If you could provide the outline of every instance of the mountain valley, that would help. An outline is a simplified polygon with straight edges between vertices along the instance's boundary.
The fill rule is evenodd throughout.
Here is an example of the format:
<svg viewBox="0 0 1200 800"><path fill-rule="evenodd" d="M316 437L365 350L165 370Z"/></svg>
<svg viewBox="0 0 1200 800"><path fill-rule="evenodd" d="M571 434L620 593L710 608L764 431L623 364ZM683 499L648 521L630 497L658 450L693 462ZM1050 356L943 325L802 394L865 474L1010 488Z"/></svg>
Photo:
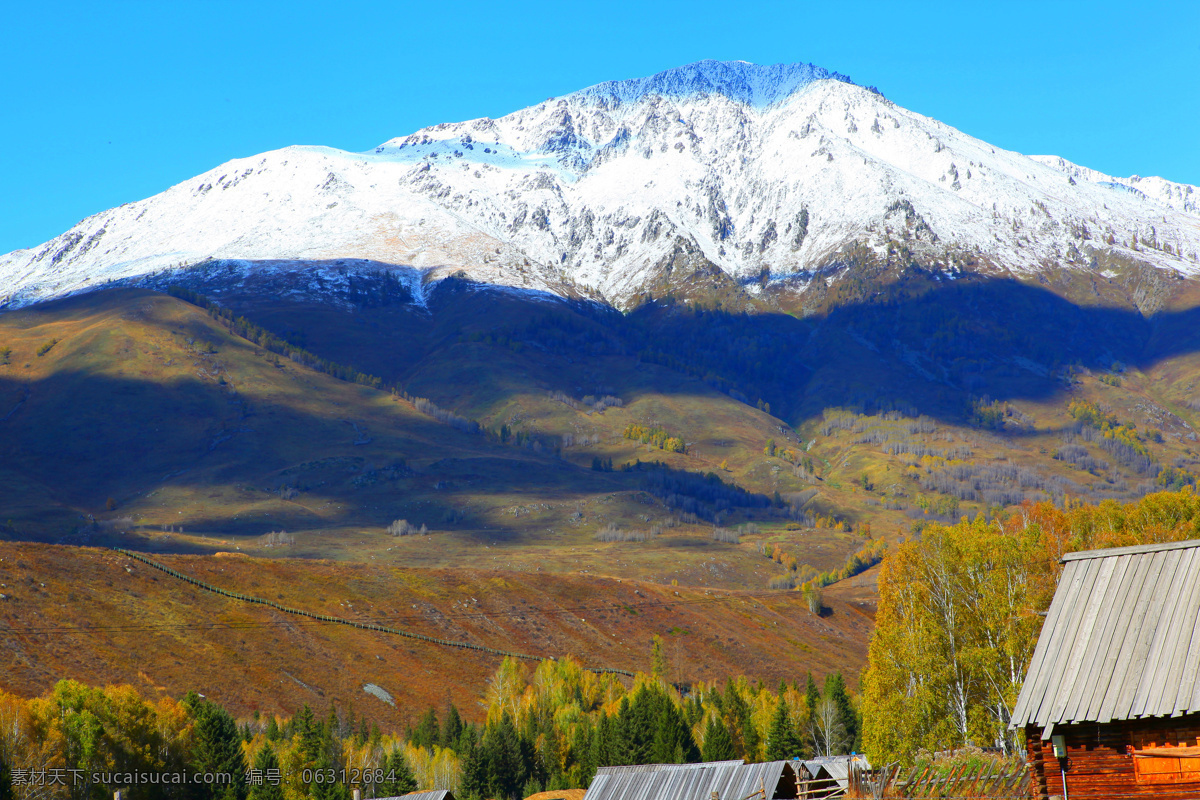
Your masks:
<svg viewBox="0 0 1200 800"><path fill-rule="evenodd" d="M711 617L670 607L548 635L537 655L571 654L641 670L653 635L711 625L722 632L681 659L680 682L741 670L761 680L840 670L855 684L865 656L879 548L918 535L927 524L998 514L1026 502L1095 503L1195 485L1200 472L1200 209L1195 188L1157 178L1113 178L1053 157L1028 157L993 147L816 66L702 62L638 81L606 83L496 119L449 123L390 140L364 154L301 146L230 162L154 197L97 214L47 244L0 257L0 493L5 557L24 561L21 579L74 574L102 604L91 610L67 583L3 607L10 626L36 606L38 624L56 628L119 614L157 626L241 614L202 593L143 583L128 600L116 594L146 570L100 548L121 547L226 579L237 592L320 585L323 608L386 596L394 584L438 582L429 602L442 614L499 580L496 604L586 601L634 607L630 593L761 605L771 624L739 632L736 610ZM189 669L135 676L113 655L129 642L109 632L74 654L31 635L8 654L20 665L50 659L2 688L28 693L45 690L51 672L136 682L178 693L218 673ZM401 670L436 672L455 660L435 652L388 653L343 631L270 662L313 656L329 692L348 699L376 673L356 668L335 680L340 654L361 647ZM245 687L236 708L285 709L304 693L260 662L269 643L257 630L234 648ZM457 672L393 693L411 703L435 702L451 684L468 697L495 665L475 655ZM371 613L396 617L425 589L408 588ZM532 634L503 626L459 633L495 643ZM812 614L801 586L825 589Z"/></svg>

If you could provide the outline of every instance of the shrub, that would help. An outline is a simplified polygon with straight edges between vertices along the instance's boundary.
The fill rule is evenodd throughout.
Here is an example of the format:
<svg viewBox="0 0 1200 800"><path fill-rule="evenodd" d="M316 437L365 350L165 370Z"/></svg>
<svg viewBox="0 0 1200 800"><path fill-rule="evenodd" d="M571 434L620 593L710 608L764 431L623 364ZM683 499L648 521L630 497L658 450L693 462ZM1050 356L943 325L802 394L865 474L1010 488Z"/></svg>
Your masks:
<svg viewBox="0 0 1200 800"><path fill-rule="evenodd" d="M422 535L427 535L429 531L424 523L419 527L403 519L397 519L387 527L387 532L393 536Z"/></svg>
<svg viewBox="0 0 1200 800"><path fill-rule="evenodd" d="M740 535L737 531L720 527L713 527L711 537L716 542L736 544L740 542Z"/></svg>
<svg viewBox="0 0 1200 800"><path fill-rule="evenodd" d="M649 533L642 531L628 531L622 530L614 524L608 523L599 529L595 535L595 539L602 542L643 542L648 540L653 535L653 530Z"/></svg>
<svg viewBox="0 0 1200 800"><path fill-rule="evenodd" d="M820 588L813 583L805 583L803 590L803 596L809 609L811 614L820 614L823 608L823 595Z"/></svg>
<svg viewBox="0 0 1200 800"><path fill-rule="evenodd" d="M281 530L269 532L262 537L261 542L264 547L268 547L291 546L295 541L295 536L286 532Z"/></svg>

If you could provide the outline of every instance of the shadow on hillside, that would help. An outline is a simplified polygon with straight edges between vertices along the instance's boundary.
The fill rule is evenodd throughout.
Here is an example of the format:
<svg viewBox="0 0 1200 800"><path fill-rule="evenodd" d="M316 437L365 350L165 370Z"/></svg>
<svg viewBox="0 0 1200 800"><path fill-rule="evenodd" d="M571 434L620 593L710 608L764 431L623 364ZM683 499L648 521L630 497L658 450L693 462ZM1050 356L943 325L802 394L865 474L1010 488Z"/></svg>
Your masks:
<svg viewBox="0 0 1200 800"><path fill-rule="evenodd" d="M256 540L271 532L322 529L383 530L398 517L433 530L457 530L479 541L512 541L528 533L528 519L469 511L490 497L502 497L506 506L536 505L561 496L639 492L651 493L678 515L716 524L733 509L752 512L769 507L771 499L723 482L714 474L701 475L645 461L627 470L599 472L544 453L466 433L422 415L357 417L372 439L365 447L354 444L359 431L345 424L346 407L323 404L306 407L236 395L215 382L195 378L165 383L63 369L40 381L22 382L0 377L0 397L20 400L0 426L5 452L4 479L18 473L25 486L48 492L62 507L76 511L70 526L50 538L103 546L146 546L164 552L209 552ZM229 541L208 545L171 536L178 523L187 535L209 535ZM153 513L158 505L184 511L178 520ZM0 520L11 516L11 508L0 507ZM23 538L19 529L0 536Z"/></svg>
<svg viewBox="0 0 1200 800"><path fill-rule="evenodd" d="M313 401L307 408L287 401L235 395L214 382L196 378L166 383L63 369L40 381L19 381L0 376L0 398L16 400L0 412L1 476L6 487L34 489L76 513L69 529L57 531L53 539L87 527L105 544L112 544L114 528L93 526L92 519L119 519L130 513L152 518L149 526L123 524L150 533L176 522L151 516L160 491L167 506L185 511L186 530L254 537L273 531L352 524L383 527L406 513L414 522L442 528L445 516L459 505L459 493L506 494L590 491L610 492L633 479L593 472L547 455L492 442L415 413L394 416ZM415 497L426 510L423 515L404 511ZM0 520L13 516L14 503L3 503ZM299 494L283 503L280 492L291 487ZM347 425L345 415L354 414L359 427ZM358 445L360 427L370 438Z"/></svg>
<svg viewBox="0 0 1200 800"><path fill-rule="evenodd" d="M850 407L866 413L895 409L961 423L972 415L974 400L1048 400L1068 388L1072 366L1103 370L1124 366L1146 368L1166 358L1200 350L1200 308L1145 317L1133 309L1078 306L1045 289L1008 280L962 280L896 299L848 303L823 316L800 319L777 313L751 315L685 309L666 301L643 306L626 323L645 346L639 355L646 360L678 368L752 404L768 401L776 415L797 423L829 407Z"/></svg>
<svg viewBox="0 0 1200 800"><path fill-rule="evenodd" d="M752 405L769 404L774 415L796 425L830 407L846 407L868 412L895 409L957 423L968 422L979 400L1047 400L1069 389L1071 368L1149 367L1166 358L1200 350L1200 307L1142 316L1131 301L1145 290L1117 288L1090 274L1092 296L1126 303L1125 307L1080 306L1043 287L1011 280L969 276L953 281L912 268L901 282L871 287L847 274L840 282L857 291L860 299L841 300L831 312L801 318L780 312L747 314L664 299L647 302L628 315L592 301L566 301L547 293L508 290L453 277L421 290L425 305L413 305L410 286L398 277L413 272L408 266L352 261L321 262L312 268L323 286L333 274L332 302L321 302L319 292L295 293L296 271L265 271L254 280L225 288L219 301L300 346L456 408L545 382L570 394L610 388L631 400L636 388L616 385L605 364L606 357L631 365L654 362ZM221 272L206 270L177 278L206 291L220 286ZM1187 287L1181 280L1163 282L1156 290L1165 297Z"/></svg>
<svg viewBox="0 0 1200 800"><path fill-rule="evenodd" d="M989 400L1047 400L1069 391L1072 369L1144 368L1200 349L1200 307L1143 317L1136 309L1078 306L1043 288L1008 280L964 279L952 282L924 279L860 301L844 303L828 314L799 318L783 313L743 314L659 299L624 315L601 305L528 292L494 291L458 278L442 281L418 308L401 292L386 301L339 306L286 298L268 281L243 294L228 292L221 302L319 356L360 369L469 416L472 405L522 392L558 389L571 396L613 394L629 402L643 393L703 394L705 385L796 425L834 406L869 412L892 409L962 425ZM297 464L333 458L389 463L388 458L441 455L443 490L421 484L405 488L451 502L466 486L486 484L495 493L558 486L643 489L661 497L699 497L694 473L597 473L512 447L494 446L425 417L405 418L402 425L372 425L372 446L356 447L343 410L325 407L317 415L296 404L256 402L255 415L245 419L224 390L197 379L170 384L63 370L31 385L0 376L0 397L30 396L19 409L0 408L0 448L7 465L46 487L83 515L100 512L109 496L120 506L164 483L193 490L200 505L210 487L235 487L251 500L277 488L277 473ZM330 494L355 512L385 525L393 511L380 508L370 488ZM9 313L51 318L101 300L120 306L120 295L106 292ZM708 498L678 509L711 522L725 500ZM650 363L683 377L667 387L647 387ZM381 297L369 274L353 285L362 298ZM354 462L338 480L352 482L366 467ZM1006 423L1005 435L1020 436L1024 428Z"/></svg>

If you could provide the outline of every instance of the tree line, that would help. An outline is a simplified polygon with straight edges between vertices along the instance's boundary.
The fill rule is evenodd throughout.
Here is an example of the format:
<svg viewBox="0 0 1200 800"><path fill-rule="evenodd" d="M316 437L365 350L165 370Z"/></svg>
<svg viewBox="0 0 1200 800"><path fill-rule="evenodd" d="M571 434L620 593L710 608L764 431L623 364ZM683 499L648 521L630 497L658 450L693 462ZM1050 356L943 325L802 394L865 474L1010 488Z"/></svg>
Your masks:
<svg viewBox="0 0 1200 800"><path fill-rule="evenodd" d="M1022 734L1007 727L1022 684L1060 573L1062 554L1075 551L1200 538L1200 498L1190 489L1148 495L1137 502L1122 504L1110 500L1097 505L1070 504L1066 509L1049 502L1026 503L989 522L981 517L953 525L925 524L919 535L892 548L884 559L879 579L878 613L863 684L863 742L874 763L912 763L922 750L934 752L973 744L1018 752L1023 745Z"/></svg>
<svg viewBox="0 0 1200 800"><path fill-rule="evenodd" d="M169 295L201 308L233 334L249 341L271 353L282 356L340 380L356 383L378 389L382 387L382 379L359 371L350 366L341 364L320 357L279 337L242 316L235 315L230 309L221 307L202 294L177 285L170 285L167 291Z"/></svg>
<svg viewBox="0 0 1200 800"><path fill-rule="evenodd" d="M323 717L306 705L291 716L254 716L238 720L216 700L191 692L180 699L142 697L132 686L93 687L65 679L42 697L26 699L0 691L0 800L105 800L119 786L131 800L348 800L355 788L366 798L391 796L417 790L449 789L467 800L518 798L538 791L587 786L600 766L646 763L676 763L743 758L758 761L848 752L859 744L861 724L856 702L839 673L827 675L820 689L812 675L774 689L741 678L677 688L663 679L667 660L658 641L651 674L639 673L633 681L588 671L573 660L544 661L533 668L507 658L492 676L480 703L482 720L466 721L452 703L440 713L430 707L408 730L389 732L332 706ZM120 783L122 773L228 775L228 781L215 783ZM60 783L45 779L57 771L68 778Z"/></svg>

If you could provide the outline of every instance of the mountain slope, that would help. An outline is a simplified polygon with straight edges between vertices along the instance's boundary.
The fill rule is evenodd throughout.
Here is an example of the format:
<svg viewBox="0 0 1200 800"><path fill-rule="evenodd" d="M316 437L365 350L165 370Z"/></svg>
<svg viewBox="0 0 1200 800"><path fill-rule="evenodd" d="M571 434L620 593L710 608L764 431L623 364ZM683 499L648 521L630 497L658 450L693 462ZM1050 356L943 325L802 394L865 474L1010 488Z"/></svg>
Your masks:
<svg viewBox="0 0 1200 800"><path fill-rule="evenodd" d="M479 713L477 701L500 662L497 656L311 620L208 593L112 550L23 544L0 546L5 575L0 620L7 632L0 649L6 668L0 675L0 690L36 697L65 676L97 685L129 683L150 696L160 692L176 698L193 689L217 699L239 715L293 713L301 706L352 708L388 729L403 730L426 708L452 699L471 719ZM419 634L548 657L573 656L586 665L648 672L651 638L659 634L668 642L672 680L684 682L743 674L771 685L811 670L819 676L841 670L853 686L864 661L874 607L853 590L828 592L824 616L810 615L798 593L711 592L585 575L553 576L498 571L401 569L374 564L338 564L290 559L251 559L228 553L221 557L156 556L156 561L223 589L262 597L314 613L395 627ZM370 686L382 687L393 703L372 696Z"/></svg>
<svg viewBox="0 0 1200 800"><path fill-rule="evenodd" d="M685 285L688 275L669 277L680 252L756 292L765 287L803 293L820 273L837 274L857 256L883 260L896 251L937 270L1030 275L1056 266L1099 274L1115 259L1191 275L1200 272L1200 224L1194 187L1153 179L1106 180L1068 163L1003 151L927 117L900 108L876 92L813 66L703 62L639 80L605 83L498 118L436 125L358 155L321 147L293 147L230 162L154 197L97 214L45 245L0 257L1 302L21 304L217 258L237 274L263 269L240 261L268 261L290 271L292 291L320 294L332 260L353 271L359 258L394 269L420 299L424 284L461 269L477 281L568 296L600 296L620 306L653 285Z"/></svg>

